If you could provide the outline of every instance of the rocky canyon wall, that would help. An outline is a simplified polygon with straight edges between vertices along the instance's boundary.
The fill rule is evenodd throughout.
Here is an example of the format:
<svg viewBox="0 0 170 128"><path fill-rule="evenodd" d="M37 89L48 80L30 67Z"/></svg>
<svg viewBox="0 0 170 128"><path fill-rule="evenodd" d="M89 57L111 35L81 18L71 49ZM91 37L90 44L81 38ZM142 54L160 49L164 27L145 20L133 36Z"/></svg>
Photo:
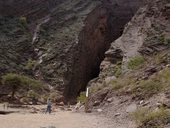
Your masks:
<svg viewBox="0 0 170 128"><path fill-rule="evenodd" d="M19 46L6 38L10 37L9 32L13 31L12 35L17 37L15 42L23 42L19 44L27 49L29 45L31 50L24 50L24 53L29 53L23 55L23 52L19 53L17 58L14 60L7 57L10 63L24 59L21 64L20 69L25 67L30 59L35 63L31 70L34 76L50 84L53 88L53 90L58 90L63 91L66 101L75 99L79 92L85 90L87 83L92 79L98 76L100 69L100 64L104 57L104 53L110 46L111 42L118 38L122 33L124 26L133 16L138 9L144 2L140 0L85 0L42 0L32 1L22 0L9 0L5 1L0 1L0 14L3 22L5 16L11 16L17 18L17 22L23 24L22 17L26 17L26 27L23 32L29 34L24 39L18 36L18 28L22 26L15 27L14 23L9 18L9 22L14 25L14 27L10 28L5 36L5 41L9 43L7 49L11 51L18 51ZM1 71L7 72L11 72L12 69L3 70L3 66ZM17 69L12 72L21 72ZM0 44L5 44L1 39ZM6 52L4 56L9 56ZM1 23L0 27L4 27ZM5 60L3 56L1 60ZM3 50L3 45L0 46ZM13 44L16 47L13 49ZM9 65L9 62L4 65ZM11 55L15 57L15 54Z"/></svg>
<svg viewBox="0 0 170 128"><path fill-rule="evenodd" d="M85 25L79 35L79 39L78 44L76 51L77 50L74 54L75 57L73 62L72 71L67 73L67 77L66 79L68 83L66 83L65 96L66 98L71 99L75 99L76 96L82 91L86 90L87 83L92 79L98 76L98 75L100 71L100 66L101 62L104 58L104 54L106 50L110 47L111 42L116 39L121 35L125 25L134 15L137 10L143 3L142 1L132 1L122 0L116 1L112 0L114 1L103 1L101 5L96 8L89 14L85 20Z"/></svg>

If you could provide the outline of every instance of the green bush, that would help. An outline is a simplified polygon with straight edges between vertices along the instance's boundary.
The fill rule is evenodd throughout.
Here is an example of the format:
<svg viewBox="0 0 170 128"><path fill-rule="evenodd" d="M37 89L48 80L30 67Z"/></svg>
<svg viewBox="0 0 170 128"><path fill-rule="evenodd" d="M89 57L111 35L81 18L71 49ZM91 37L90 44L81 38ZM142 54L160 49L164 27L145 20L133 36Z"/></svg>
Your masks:
<svg viewBox="0 0 170 128"><path fill-rule="evenodd" d="M134 113L133 111L130 115L132 118L133 119L142 127L140 128L160 128L164 125L170 122L170 112L169 110L161 109L152 111L154 110L150 110L145 108L141 108L137 109Z"/></svg>
<svg viewBox="0 0 170 128"><path fill-rule="evenodd" d="M134 69L138 68L140 65L144 63L144 58L141 56L137 56L132 58L131 58L128 63L128 68L133 70Z"/></svg>
<svg viewBox="0 0 170 128"><path fill-rule="evenodd" d="M11 94L13 98L15 94L15 93L22 85L21 78L16 74L10 74L12 73L2 76L2 83L6 86L11 89L12 94Z"/></svg>
<svg viewBox="0 0 170 128"><path fill-rule="evenodd" d="M86 92L81 92L79 97L77 98L77 102L81 101L79 102L84 103L85 103L87 99L86 94Z"/></svg>
<svg viewBox="0 0 170 128"><path fill-rule="evenodd" d="M35 65L36 61L35 61L31 59L30 58L26 64L26 69L28 70L32 70Z"/></svg>
<svg viewBox="0 0 170 128"><path fill-rule="evenodd" d="M20 24L25 28L27 28L28 23L27 22L27 18L22 16L22 17L19 18Z"/></svg>
<svg viewBox="0 0 170 128"><path fill-rule="evenodd" d="M40 81L30 78L26 76L12 73L9 73L3 76L2 77L2 84L11 89L12 95L13 98L15 93L15 92L20 90L24 90L26 91L28 90L41 91L44 85Z"/></svg>
<svg viewBox="0 0 170 128"><path fill-rule="evenodd" d="M28 77L24 76L20 77L24 80L22 80L23 85L25 85L25 89L26 88L30 90L31 89L37 91L41 91L44 87L43 83L42 82Z"/></svg>
<svg viewBox="0 0 170 128"><path fill-rule="evenodd" d="M117 78L118 77L122 74L122 70L121 65L122 67L122 62L118 62L114 68L114 74Z"/></svg>

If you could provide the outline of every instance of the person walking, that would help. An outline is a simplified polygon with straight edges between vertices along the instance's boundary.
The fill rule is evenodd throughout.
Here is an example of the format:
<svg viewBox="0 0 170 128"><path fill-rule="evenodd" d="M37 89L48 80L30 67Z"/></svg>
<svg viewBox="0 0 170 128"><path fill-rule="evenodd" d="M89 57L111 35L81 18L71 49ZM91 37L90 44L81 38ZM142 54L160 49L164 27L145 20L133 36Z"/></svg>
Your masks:
<svg viewBox="0 0 170 128"><path fill-rule="evenodd" d="M47 102L47 108L45 114L48 113L50 114L51 112L52 104L50 99L48 99Z"/></svg>

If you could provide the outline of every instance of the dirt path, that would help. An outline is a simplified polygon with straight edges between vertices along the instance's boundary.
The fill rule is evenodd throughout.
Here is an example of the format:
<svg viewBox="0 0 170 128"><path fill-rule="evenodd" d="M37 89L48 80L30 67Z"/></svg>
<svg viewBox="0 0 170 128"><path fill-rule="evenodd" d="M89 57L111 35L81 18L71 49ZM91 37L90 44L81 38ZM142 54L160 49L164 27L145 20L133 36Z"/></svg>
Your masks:
<svg viewBox="0 0 170 128"><path fill-rule="evenodd" d="M61 112L57 112L50 115L48 114L31 114L29 113L25 114L19 113L15 113L7 115L0 115L0 128L45 128L51 126L53 126L57 128L113 128L113 126L109 125L106 118L102 117L99 117L95 115L90 114L78 113L71 112L67 111L59 111Z"/></svg>
<svg viewBox="0 0 170 128"><path fill-rule="evenodd" d="M125 107L118 106L114 105L119 103L113 103L115 104L111 104L111 107L107 106L107 109L103 108L102 109L105 114L101 113L95 113L97 112L91 113L75 112L69 111L65 111L69 108L66 107L65 110L64 110L59 107L52 107L54 108L52 114L44 114L45 109L47 105L27 106L22 106L22 108L12 108L4 109L3 105L1 103L0 106L0 111L3 111L14 112L14 113L3 115L0 114L0 128L136 128L136 126L134 123L127 119L127 115L126 115L122 113L126 113L125 111ZM115 113L121 113L121 115L119 116L115 116L114 117ZM34 114L30 112L34 112L34 108L38 113ZM121 109L115 109L115 107ZM69 109L74 108L73 106ZM117 100L116 100L114 101L119 101Z"/></svg>

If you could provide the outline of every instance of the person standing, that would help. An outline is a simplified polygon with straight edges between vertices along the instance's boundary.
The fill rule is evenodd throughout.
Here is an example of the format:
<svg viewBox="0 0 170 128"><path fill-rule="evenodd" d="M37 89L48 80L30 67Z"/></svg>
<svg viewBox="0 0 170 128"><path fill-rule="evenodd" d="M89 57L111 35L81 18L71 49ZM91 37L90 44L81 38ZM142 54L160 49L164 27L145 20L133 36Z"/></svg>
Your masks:
<svg viewBox="0 0 170 128"><path fill-rule="evenodd" d="M49 113L50 114L51 113L52 105L51 100L49 98L47 101L47 108L45 113Z"/></svg>
<svg viewBox="0 0 170 128"><path fill-rule="evenodd" d="M6 102L3 104L4 111L5 109L8 110L9 104L10 103Z"/></svg>

